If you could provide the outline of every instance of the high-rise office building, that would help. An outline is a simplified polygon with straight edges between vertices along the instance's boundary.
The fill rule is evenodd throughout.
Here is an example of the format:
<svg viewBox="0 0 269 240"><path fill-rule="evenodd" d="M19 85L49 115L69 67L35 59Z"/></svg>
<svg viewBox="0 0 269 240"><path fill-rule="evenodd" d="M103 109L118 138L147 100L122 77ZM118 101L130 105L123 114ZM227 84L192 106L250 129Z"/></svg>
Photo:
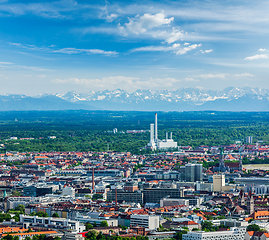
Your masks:
<svg viewBox="0 0 269 240"><path fill-rule="evenodd" d="M246 139L246 143L251 144L252 144L253 140L252 136L247 136Z"/></svg>
<svg viewBox="0 0 269 240"><path fill-rule="evenodd" d="M203 180L202 169L202 164L186 164L185 166L181 166L180 169L181 179L182 181L191 182L201 181Z"/></svg>

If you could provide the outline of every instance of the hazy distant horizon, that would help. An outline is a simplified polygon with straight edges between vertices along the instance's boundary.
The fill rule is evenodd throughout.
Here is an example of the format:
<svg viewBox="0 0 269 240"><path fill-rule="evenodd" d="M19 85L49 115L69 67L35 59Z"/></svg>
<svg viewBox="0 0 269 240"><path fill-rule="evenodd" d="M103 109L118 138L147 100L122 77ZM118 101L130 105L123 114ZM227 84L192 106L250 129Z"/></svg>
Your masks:
<svg viewBox="0 0 269 240"><path fill-rule="evenodd" d="M181 1L100 1L75 1L71 0L53 1L49 0L45 1L34 0L29 2L18 0L0 0L0 21L2 22L0 30L0 77L1 83L0 94L23 94L32 96L46 93L53 94L58 93L62 94L72 91L80 93L119 89L133 92L139 89L163 90L172 90L187 87L195 87L216 90L222 90L228 87L245 87L269 89L269 48L268 44L269 2L264 0L256 2L247 0L231 1L195 1L191 0Z"/></svg>

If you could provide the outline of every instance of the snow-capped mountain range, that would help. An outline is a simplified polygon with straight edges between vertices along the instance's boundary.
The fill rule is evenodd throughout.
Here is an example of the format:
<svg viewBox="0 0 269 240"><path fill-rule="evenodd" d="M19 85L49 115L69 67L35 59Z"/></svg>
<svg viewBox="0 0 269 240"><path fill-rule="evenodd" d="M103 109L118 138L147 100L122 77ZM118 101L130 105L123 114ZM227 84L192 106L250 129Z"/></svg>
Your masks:
<svg viewBox="0 0 269 240"><path fill-rule="evenodd" d="M56 110L77 109L100 110L117 110L168 111L186 111L209 110L232 111L269 111L269 90L256 88L250 88L246 87L240 88L230 87L223 90L208 90L197 88L183 88L172 91L170 90L162 90L158 91L152 90L138 90L132 93L127 92L119 89L110 91L109 90L86 93L69 92L65 94L45 94L32 97L24 95L4 95L0 96L0 110Z"/></svg>

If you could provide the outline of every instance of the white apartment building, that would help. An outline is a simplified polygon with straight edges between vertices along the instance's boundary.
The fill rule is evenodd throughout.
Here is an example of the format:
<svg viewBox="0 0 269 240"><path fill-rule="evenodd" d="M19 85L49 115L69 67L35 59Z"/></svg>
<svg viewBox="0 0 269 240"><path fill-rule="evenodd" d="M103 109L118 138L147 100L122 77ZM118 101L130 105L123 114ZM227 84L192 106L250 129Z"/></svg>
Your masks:
<svg viewBox="0 0 269 240"><path fill-rule="evenodd" d="M65 187L62 192L62 195L66 196L70 196L71 198L75 198L75 189L71 187Z"/></svg>
<svg viewBox="0 0 269 240"><path fill-rule="evenodd" d="M9 197L5 203L4 201L5 210L13 209L19 205L21 204L25 206L31 203L40 203L42 199L41 197Z"/></svg>
<svg viewBox="0 0 269 240"><path fill-rule="evenodd" d="M244 240L246 231L246 228L242 227L238 228L234 227L235 228L232 228L228 231L209 232L198 231L196 232L188 232L187 234L183 234L182 239L183 240Z"/></svg>
<svg viewBox="0 0 269 240"><path fill-rule="evenodd" d="M160 200L160 207L169 206L182 205L189 206L189 200L187 199L177 199L164 198Z"/></svg>
<svg viewBox="0 0 269 240"><path fill-rule="evenodd" d="M101 226L100 225L102 221L106 221L109 227L113 227L118 226L118 220L116 219L111 219L107 217L99 217L98 218L97 213L95 217L94 214L91 216L83 215L79 213L77 213L77 215L75 219L76 220L82 223L86 223L97 224L97 226Z"/></svg>
<svg viewBox="0 0 269 240"><path fill-rule="evenodd" d="M52 228L67 229L71 230L73 232L81 232L85 230L85 225L82 223L78 221L62 218L44 217L32 216L22 215L21 213L20 218L20 222L27 227L32 226L43 226Z"/></svg>
<svg viewBox="0 0 269 240"><path fill-rule="evenodd" d="M159 216L151 215L131 215L130 218L130 226L135 227L135 226L139 226L144 227L150 229L157 229L159 226Z"/></svg>

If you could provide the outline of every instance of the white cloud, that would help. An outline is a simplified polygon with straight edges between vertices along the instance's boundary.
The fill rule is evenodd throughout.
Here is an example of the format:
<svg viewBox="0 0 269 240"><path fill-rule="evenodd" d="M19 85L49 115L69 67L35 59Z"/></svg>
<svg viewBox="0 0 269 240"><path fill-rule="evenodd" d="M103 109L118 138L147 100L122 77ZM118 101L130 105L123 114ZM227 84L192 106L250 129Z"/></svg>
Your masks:
<svg viewBox="0 0 269 240"><path fill-rule="evenodd" d="M196 79L191 77L188 77L184 79L184 81L189 82L198 82L200 81Z"/></svg>
<svg viewBox="0 0 269 240"><path fill-rule="evenodd" d="M100 15L101 20L102 19L104 19L108 22L113 22L117 17L118 19L118 15L117 13L109 12L108 5L108 3L105 7L101 8L103 10Z"/></svg>
<svg viewBox="0 0 269 240"><path fill-rule="evenodd" d="M174 21L174 17L167 18L165 14L161 12L162 13L151 14L153 15L147 13L141 16L137 15L136 17L132 18L128 18L129 22L125 23L124 25L118 24L118 34L122 35L126 37L129 36L133 37L148 38L153 38L163 40L169 44L183 39L185 35L185 32L177 27L177 28L169 26ZM112 29L102 29L109 33L113 33ZM93 30L95 29L90 29Z"/></svg>
<svg viewBox="0 0 269 240"><path fill-rule="evenodd" d="M85 53L88 54L95 54L112 55L117 55L118 53L114 51L106 51L99 49L85 49L69 48L65 48L61 49L52 51L55 53L73 54Z"/></svg>
<svg viewBox="0 0 269 240"><path fill-rule="evenodd" d="M23 69L30 70L39 72L43 72L54 71L54 70L44 68L29 66L17 65L13 67L16 67L14 68Z"/></svg>
<svg viewBox="0 0 269 240"><path fill-rule="evenodd" d="M22 48L31 50L44 51L55 53L74 54L86 53L87 54L94 54L111 55L115 55L119 54L115 51L107 51L99 49L84 49L72 48L53 49L54 48L55 48L55 45L51 45L47 47L38 47L34 45L25 44L17 43L12 43L10 42L9 44L14 46Z"/></svg>
<svg viewBox="0 0 269 240"><path fill-rule="evenodd" d="M153 52L157 51L155 52L162 51L171 51L172 49L172 47L168 46L170 47L166 46L145 46L147 47L142 47L131 50L131 52Z"/></svg>
<svg viewBox="0 0 269 240"><path fill-rule="evenodd" d="M145 14L141 16L142 17L137 16L134 18L129 18L129 22L125 24L124 31L125 29L126 33L133 33L138 35L139 34L144 33L151 29L165 25L167 25L171 23L174 19L173 17L167 19L164 13L158 13L154 15L149 14Z"/></svg>
<svg viewBox="0 0 269 240"><path fill-rule="evenodd" d="M172 32L166 31L165 34L166 36L166 40L164 40L168 43L172 43L179 40L183 40L183 38L185 35L185 34L183 30L179 30L174 28L173 27Z"/></svg>
<svg viewBox="0 0 269 240"><path fill-rule="evenodd" d="M104 77L100 79L88 79L84 78L80 79L78 78L60 79L56 79L52 80L53 83L58 84L84 85L82 86L94 90L116 89L120 88L129 92L132 92L138 89L152 89L157 90L164 89L172 89L179 86L177 84L181 82L179 79L171 78L151 78L144 80L139 79L134 77L116 76L110 77Z"/></svg>
<svg viewBox="0 0 269 240"><path fill-rule="evenodd" d="M256 54L256 55L244 58L246 59L244 60L252 60L263 59L267 59L268 57L268 55L266 54Z"/></svg>
<svg viewBox="0 0 269 240"><path fill-rule="evenodd" d="M79 12L81 16L85 15L80 13L88 11L88 16L91 8L96 10L96 7L93 5L79 4L72 0L51 1L51 2L47 1L35 2L30 3L26 2L16 3L9 2L4 0L8 4L0 4L0 14L7 16L18 16L30 14L35 15L39 17L55 19L70 19Z"/></svg>
<svg viewBox="0 0 269 240"><path fill-rule="evenodd" d="M204 79L219 78L225 78L226 76L226 74L203 74L195 76L196 77L203 78Z"/></svg>
<svg viewBox="0 0 269 240"><path fill-rule="evenodd" d="M201 46L203 44L192 44L194 45L190 45L187 47L182 48L177 51L176 50L176 54L182 55L183 54L187 53L189 51L196 49L196 48Z"/></svg>
<svg viewBox="0 0 269 240"><path fill-rule="evenodd" d="M210 50L200 50L200 51L202 54L207 53L209 53L213 51L213 49L208 49Z"/></svg>
<svg viewBox="0 0 269 240"><path fill-rule="evenodd" d="M234 76L239 77L251 77L255 76L249 73L243 73L241 74L237 74Z"/></svg>
<svg viewBox="0 0 269 240"><path fill-rule="evenodd" d="M17 43L9 42L9 44L14 46L26 49L35 50L44 50L47 48L42 47L38 47L34 45L26 44Z"/></svg>
<svg viewBox="0 0 269 240"><path fill-rule="evenodd" d="M261 52L265 52L267 50L264 48L265 49L261 48L258 50Z"/></svg>
<svg viewBox="0 0 269 240"><path fill-rule="evenodd" d="M118 16L117 14L113 13L112 13L108 15L104 18L108 21L106 22L111 22L115 20Z"/></svg>
<svg viewBox="0 0 269 240"><path fill-rule="evenodd" d="M1 67L5 68L6 69L22 69L36 71L52 71L54 70L48 69L37 67L29 66L19 65L9 62L0 62L0 65L2 65Z"/></svg>
<svg viewBox="0 0 269 240"><path fill-rule="evenodd" d="M46 78L46 75L44 74L42 75L38 75L38 78Z"/></svg>
<svg viewBox="0 0 269 240"><path fill-rule="evenodd" d="M1 65L10 65L14 63L8 62L0 62Z"/></svg>
<svg viewBox="0 0 269 240"><path fill-rule="evenodd" d="M131 52L156 52L165 52L167 51L172 52L178 55L178 54L180 55L185 54L189 51L196 49L196 48L201 46L201 44L196 44L190 45L186 47L181 47L181 45L177 43L176 43L171 46L149 46L137 48L132 50Z"/></svg>

